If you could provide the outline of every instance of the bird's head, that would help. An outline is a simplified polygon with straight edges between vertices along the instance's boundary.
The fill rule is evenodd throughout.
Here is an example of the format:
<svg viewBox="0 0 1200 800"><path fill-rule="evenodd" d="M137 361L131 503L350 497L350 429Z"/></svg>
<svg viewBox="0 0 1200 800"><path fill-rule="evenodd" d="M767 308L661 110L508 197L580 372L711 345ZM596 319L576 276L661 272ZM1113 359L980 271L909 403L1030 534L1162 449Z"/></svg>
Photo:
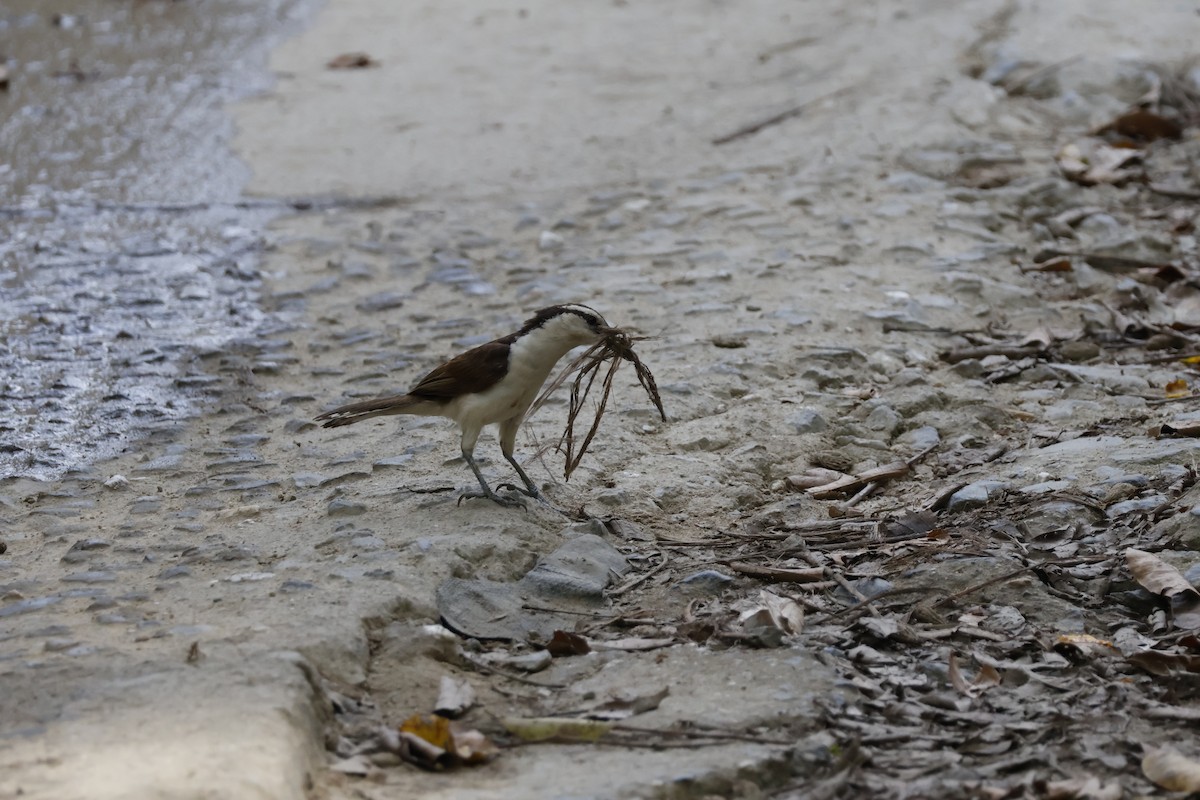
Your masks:
<svg viewBox="0 0 1200 800"><path fill-rule="evenodd" d="M581 304L564 304L541 309L535 316L526 322L519 335L534 333L560 341L565 346L572 347L595 344L613 331L600 313L589 307Z"/></svg>

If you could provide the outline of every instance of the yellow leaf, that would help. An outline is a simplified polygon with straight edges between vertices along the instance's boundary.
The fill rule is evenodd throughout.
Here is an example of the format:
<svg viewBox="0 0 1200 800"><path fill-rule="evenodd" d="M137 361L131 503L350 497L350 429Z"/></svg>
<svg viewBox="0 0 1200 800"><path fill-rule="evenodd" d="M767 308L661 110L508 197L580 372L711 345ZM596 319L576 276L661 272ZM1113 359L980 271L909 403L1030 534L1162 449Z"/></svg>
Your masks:
<svg viewBox="0 0 1200 800"><path fill-rule="evenodd" d="M454 744L449 720L443 717L434 715L429 716L413 715L401 725L400 732L414 735L444 750L453 750Z"/></svg>
<svg viewBox="0 0 1200 800"><path fill-rule="evenodd" d="M1165 389L1166 397L1171 398L1177 398L1186 396L1190 393L1186 379L1178 378L1166 384Z"/></svg>

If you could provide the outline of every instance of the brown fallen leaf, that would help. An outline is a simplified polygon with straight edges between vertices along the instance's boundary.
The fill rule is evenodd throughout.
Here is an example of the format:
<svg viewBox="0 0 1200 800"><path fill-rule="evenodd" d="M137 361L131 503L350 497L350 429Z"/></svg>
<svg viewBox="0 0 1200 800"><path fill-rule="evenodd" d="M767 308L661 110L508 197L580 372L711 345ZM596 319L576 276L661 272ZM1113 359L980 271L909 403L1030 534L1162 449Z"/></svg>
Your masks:
<svg viewBox="0 0 1200 800"><path fill-rule="evenodd" d="M370 57L369 55L363 52L352 52L339 55L328 61L326 66L331 69L360 69L379 66L379 62Z"/></svg>
<svg viewBox="0 0 1200 800"><path fill-rule="evenodd" d="M969 697L976 697L988 689L1000 684L1001 676L994 666L984 663L973 681L968 682L962 672L958 664L957 654L952 650L949 655L948 670L948 676L953 687L960 693Z"/></svg>
<svg viewBox="0 0 1200 800"><path fill-rule="evenodd" d="M1142 770L1146 777L1157 785L1169 791L1186 792L1190 793L1200 791L1200 762L1183 755L1173 747L1166 745L1159 747L1148 748L1142 760Z"/></svg>
<svg viewBox="0 0 1200 800"><path fill-rule="evenodd" d="M555 630L550 640L545 647L554 658L584 655L591 651L587 639L578 634L561 630Z"/></svg>
<svg viewBox="0 0 1200 800"><path fill-rule="evenodd" d="M1121 116L1097 130L1098 134L1109 133L1144 142L1149 142L1165 138L1175 139L1182 135L1183 129L1179 122L1144 108L1137 108Z"/></svg>
<svg viewBox="0 0 1200 800"><path fill-rule="evenodd" d="M1127 661L1151 674L1163 677L1168 677L1182 673L1200 673L1200 655L1195 655L1179 653L1172 653L1156 650L1145 650L1128 656Z"/></svg>
<svg viewBox="0 0 1200 800"><path fill-rule="evenodd" d="M1187 381L1181 378L1177 378L1167 383L1164 388L1165 396L1173 399L1187 396L1190 392Z"/></svg>
<svg viewBox="0 0 1200 800"><path fill-rule="evenodd" d="M1200 628L1200 592L1187 581L1179 571L1155 555L1145 551L1129 548L1126 552L1126 561L1135 579L1150 592L1164 597L1170 602L1175 624L1181 628Z"/></svg>
<svg viewBox="0 0 1200 800"><path fill-rule="evenodd" d="M1200 423L1192 423L1173 425L1164 423L1156 429L1151 429L1151 434L1157 438L1166 438L1170 437L1183 438L1193 438L1200 437Z"/></svg>
<svg viewBox="0 0 1200 800"><path fill-rule="evenodd" d="M1059 636L1053 646L1055 651L1067 657L1072 657L1076 660L1083 660L1120 655L1120 652L1111 641L1098 638L1089 634L1064 634Z"/></svg>

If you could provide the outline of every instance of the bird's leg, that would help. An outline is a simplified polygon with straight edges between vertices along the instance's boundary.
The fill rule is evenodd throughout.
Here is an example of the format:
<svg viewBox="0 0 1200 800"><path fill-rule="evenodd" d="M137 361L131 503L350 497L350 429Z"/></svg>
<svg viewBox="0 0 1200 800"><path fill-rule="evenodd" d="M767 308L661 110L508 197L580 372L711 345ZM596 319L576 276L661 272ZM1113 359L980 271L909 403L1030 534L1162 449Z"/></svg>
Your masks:
<svg viewBox="0 0 1200 800"><path fill-rule="evenodd" d="M481 493L475 493L468 490L463 492L459 502L464 498L485 497L505 507L519 507L524 505L519 499L502 497L494 492L488 485L471 452L464 448L462 454L479 482L481 489Z"/></svg>
<svg viewBox="0 0 1200 800"><path fill-rule="evenodd" d="M511 453L504 453L504 457L510 463L524 483L526 488L522 489L511 484L507 484L513 488L535 499L542 499L542 494Z"/></svg>
<svg viewBox="0 0 1200 800"><path fill-rule="evenodd" d="M512 484L504 484L504 485L535 499L545 502L541 492L516 460L513 455L517 433L523 418L519 416L501 422L499 428L499 441L501 450L504 457L512 466L525 485L524 490Z"/></svg>

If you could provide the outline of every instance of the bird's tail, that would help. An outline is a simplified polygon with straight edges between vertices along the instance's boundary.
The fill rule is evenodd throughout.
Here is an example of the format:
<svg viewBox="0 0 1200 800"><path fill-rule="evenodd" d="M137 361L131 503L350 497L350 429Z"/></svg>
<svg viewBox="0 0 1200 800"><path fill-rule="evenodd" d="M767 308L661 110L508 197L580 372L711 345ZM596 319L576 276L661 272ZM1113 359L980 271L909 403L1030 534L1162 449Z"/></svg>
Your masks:
<svg viewBox="0 0 1200 800"><path fill-rule="evenodd" d="M411 413L422 401L409 395L396 395L377 399L363 401L342 406L318 415L314 420L323 422L323 427L329 428L347 425L378 416Z"/></svg>

